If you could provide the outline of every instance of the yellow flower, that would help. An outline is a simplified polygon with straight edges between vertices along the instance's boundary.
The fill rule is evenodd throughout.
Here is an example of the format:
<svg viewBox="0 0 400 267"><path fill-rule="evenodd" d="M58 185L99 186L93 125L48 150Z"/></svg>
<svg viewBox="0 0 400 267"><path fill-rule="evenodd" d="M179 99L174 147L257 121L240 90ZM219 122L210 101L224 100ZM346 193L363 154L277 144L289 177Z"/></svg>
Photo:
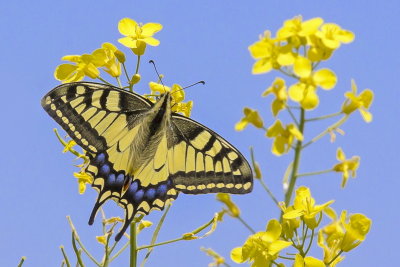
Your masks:
<svg viewBox="0 0 400 267"><path fill-rule="evenodd" d="M108 73L113 77L117 77L121 75L121 63L119 59L117 58L121 58L122 61L125 57L124 54L120 51L114 45L110 43L102 43L102 48L95 50L92 54L100 63L101 61L101 67Z"/></svg>
<svg viewBox="0 0 400 267"><path fill-rule="evenodd" d="M293 267L325 267L325 266L324 262L320 260L310 256L303 258L300 254L296 254L295 259L295 261Z"/></svg>
<svg viewBox="0 0 400 267"><path fill-rule="evenodd" d="M284 214L288 214L292 213L292 215L290 216L283 216L282 221L282 230L283 236L287 239L293 238L295 230L300 226L300 220L299 218L302 214L302 212L296 212L298 215L293 214L292 212L294 211L294 207L292 206L286 208L286 206L284 202L280 202L280 207L283 213Z"/></svg>
<svg viewBox="0 0 400 267"><path fill-rule="evenodd" d="M112 224L120 222L122 223L125 221L119 217L113 217L106 219L102 222L107 225L108 224Z"/></svg>
<svg viewBox="0 0 400 267"><path fill-rule="evenodd" d="M216 266L217 267L225 264L225 260L224 257L223 257L216 252L210 248L207 249L202 247L201 250L205 252L206 254L214 259L214 261L207 266L212 267Z"/></svg>
<svg viewBox="0 0 400 267"><path fill-rule="evenodd" d="M279 41L271 38L270 36L270 32L266 31L259 41L256 42L249 46L249 50L253 58L257 60L254 64L252 69L252 73L255 74L265 73L271 71L274 67L274 69L278 69L282 66L288 66L294 63L294 55L289 45L280 46Z"/></svg>
<svg viewBox="0 0 400 267"><path fill-rule="evenodd" d="M328 69L321 69L317 71L313 72L312 69L312 65L310 60L304 57L298 56L294 64L293 69L295 74L300 78L300 82L299 82L289 87L289 95L292 100L300 103L303 108L309 110L313 109L317 107L319 103L319 99L317 93L316 94L317 87L321 87L322 89L327 90L331 89L336 86L337 78L334 72Z"/></svg>
<svg viewBox="0 0 400 267"><path fill-rule="evenodd" d="M140 55L144 54L145 49L147 44L153 46L158 46L160 42L152 36L162 29L162 25L158 23L148 23L143 25L139 24L135 21L129 18L124 18L119 21L118 28L120 33L127 37L120 38L118 41L125 46L132 49L135 54Z"/></svg>
<svg viewBox="0 0 400 267"><path fill-rule="evenodd" d="M183 113L185 116L189 117L193 106L193 101L189 101L185 103L181 102L184 100L185 96L184 90L182 90L182 87L178 84L173 84L172 88L158 83L153 82L149 82L149 86L153 96L148 97L151 101L155 102L155 100L154 95L159 96L167 92L171 92L171 111L179 113Z"/></svg>
<svg viewBox="0 0 400 267"><path fill-rule="evenodd" d="M301 16L297 16L292 19L285 21L283 27L277 31L277 38L281 40L290 39L287 41L295 47L306 44L306 37L315 33L316 33L319 27L323 22L322 18L317 17L303 22Z"/></svg>
<svg viewBox="0 0 400 267"><path fill-rule="evenodd" d="M294 201L293 210L289 210L283 214L283 219L293 219L302 216L302 219L307 226L311 229L315 229L319 225L323 210L328 206L334 202L334 200L332 200L320 205L315 205L315 201L311 194L310 189L304 186L300 186L296 191L296 195ZM317 218L317 216L318 215L321 217Z"/></svg>
<svg viewBox="0 0 400 267"><path fill-rule="evenodd" d="M358 156L354 156L347 160L345 154L341 148L337 148L337 155L336 157L339 162L340 160L340 163L336 164L333 168L334 171L343 173L343 177L341 187L344 188L350 175L354 178L356 177L356 172L359 166L360 162L360 157Z"/></svg>
<svg viewBox="0 0 400 267"><path fill-rule="evenodd" d="M234 248L231 252L231 258L234 262L239 263L243 263L247 261L252 262L252 266L270 266L271 262L277 258L280 251L293 244L287 241L279 240L282 230L281 226L277 220L274 219L269 221L266 231L256 233L250 236L246 241L242 247Z"/></svg>
<svg viewBox="0 0 400 267"><path fill-rule="evenodd" d="M231 201L230 195L226 193L219 193L216 195L216 199L224 204L225 204L228 209L228 214L233 217L239 217L240 215L240 210L235 203Z"/></svg>
<svg viewBox="0 0 400 267"><path fill-rule="evenodd" d="M81 55L69 55L62 57L62 60L73 62L75 64L62 64L57 67L54 73L54 77L58 80L62 81L63 83L74 82L82 80L86 76L95 79L99 77L100 73L98 69L101 65L102 62L97 59L92 55L86 54Z"/></svg>
<svg viewBox="0 0 400 267"><path fill-rule="evenodd" d="M276 78L273 83L269 88L263 92L262 96L266 96L272 93L277 97L273 101L271 106L273 115L276 116L280 111L286 107L286 104L288 96L286 87L285 82L286 81L280 78Z"/></svg>
<svg viewBox="0 0 400 267"><path fill-rule="evenodd" d="M71 151L76 144L77 143L73 140L69 140L71 141L67 141L69 142L65 145L63 150L62 153L67 153L65 152Z"/></svg>
<svg viewBox="0 0 400 267"><path fill-rule="evenodd" d="M82 194L85 192L86 188L86 184L92 184L93 180L92 176L85 172L79 172L81 173L76 173L72 174L78 179L79 191L79 193Z"/></svg>
<svg viewBox="0 0 400 267"><path fill-rule="evenodd" d="M343 104L342 107L342 112L348 115L358 109L363 117L364 121L369 122L373 121L372 120L372 115L368 110L370 107L372 103L374 96L373 91L369 89L366 89L363 91L358 95L357 94L357 86L354 80L352 80L352 85L351 83L352 91L350 92L346 92L345 95L347 99L346 100Z"/></svg>
<svg viewBox="0 0 400 267"><path fill-rule="evenodd" d="M333 267L345 258L341 256L337 257L338 254L342 252L347 252L357 247L360 243L364 241L371 227L371 220L362 214L353 214L347 217L347 211L343 210L339 218L337 218L336 214L331 218L332 222L319 230L318 237L318 245L324 249L324 261L326 264L332 261L332 259L337 258L329 265Z"/></svg>
<svg viewBox="0 0 400 267"><path fill-rule="evenodd" d="M137 226L137 233L139 233L145 228L147 228L153 225L153 223L151 221L141 220Z"/></svg>
<svg viewBox="0 0 400 267"><path fill-rule="evenodd" d="M106 245L107 241L107 236L108 238L109 233L106 234L102 236L96 236L96 240L101 244Z"/></svg>
<svg viewBox="0 0 400 267"><path fill-rule="evenodd" d="M331 49L336 49L340 47L341 43L351 43L354 39L355 38L354 34L350 31L342 29L341 28L340 26L332 23L326 23L321 26L321 30L320 31L316 33L316 36L320 38L326 47L330 48Z"/></svg>
<svg viewBox="0 0 400 267"><path fill-rule="evenodd" d="M266 136L270 138L274 138L272 149L272 153L279 156L288 152L289 151L294 140L295 139L299 140L303 140L303 136L301 132L297 128L294 124L289 124L284 128L279 118L274 124L267 129Z"/></svg>
<svg viewBox="0 0 400 267"><path fill-rule="evenodd" d="M345 231L340 219L338 219L335 211L332 208L328 207L323 211L331 218L332 222L319 230L318 237L318 244L323 250L324 257L324 261L326 264L329 263L336 257L336 258L330 265L330 267L334 267L334 266L345 258L342 256L336 256L341 252L340 245ZM345 216L346 212L342 212L342 216Z"/></svg>
<svg viewBox="0 0 400 267"><path fill-rule="evenodd" d="M235 125L235 130L239 131L243 130L248 126L246 125L251 124L253 125L257 128L263 128L263 121L259 114L257 110L255 110L245 107L243 111L245 116Z"/></svg>
<svg viewBox="0 0 400 267"><path fill-rule="evenodd" d="M347 252L357 247L360 243L364 241L370 229L372 222L369 218L362 214L353 214L348 217L344 216L341 216L342 224L344 225L345 231L340 247L343 251Z"/></svg>
<svg viewBox="0 0 400 267"><path fill-rule="evenodd" d="M307 37L307 41L310 45L309 49L307 53L307 58L313 62L316 62L329 59L333 53L334 50L329 48L325 46L321 39L315 35L312 35Z"/></svg>

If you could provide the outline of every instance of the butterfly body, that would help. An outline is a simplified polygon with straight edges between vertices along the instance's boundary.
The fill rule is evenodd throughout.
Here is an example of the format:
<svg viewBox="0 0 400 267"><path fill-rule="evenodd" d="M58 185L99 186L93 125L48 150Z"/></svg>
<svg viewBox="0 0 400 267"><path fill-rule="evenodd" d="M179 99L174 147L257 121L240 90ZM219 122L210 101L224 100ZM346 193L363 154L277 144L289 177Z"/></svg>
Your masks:
<svg viewBox="0 0 400 267"><path fill-rule="evenodd" d="M250 192L252 188L252 173L249 164L236 148L210 129L184 116L171 111L171 93L162 94L155 104L137 94L125 91L115 87L95 83L81 82L61 85L49 92L42 100L42 106L63 128L73 140L87 152L89 163L84 171L91 175L94 180L92 185L99 193L98 197L89 220L89 224L93 223L98 208L109 199L115 200L125 211L125 223L115 240L120 239L137 212L146 214L155 209L162 210L166 204L176 198L179 192L190 194L199 194L221 192L241 194Z"/></svg>

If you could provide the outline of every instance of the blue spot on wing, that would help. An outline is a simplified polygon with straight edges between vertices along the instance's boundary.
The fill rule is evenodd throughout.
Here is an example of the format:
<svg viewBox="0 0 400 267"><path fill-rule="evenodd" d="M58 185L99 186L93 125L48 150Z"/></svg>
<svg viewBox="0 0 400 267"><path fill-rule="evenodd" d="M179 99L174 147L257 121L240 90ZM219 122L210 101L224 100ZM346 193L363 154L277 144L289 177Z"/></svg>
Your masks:
<svg viewBox="0 0 400 267"><path fill-rule="evenodd" d="M154 200L156 195L156 190L154 188L150 188L146 191L145 195L146 199L150 200Z"/></svg>
<svg viewBox="0 0 400 267"><path fill-rule="evenodd" d="M157 191L157 196L162 199L163 199L167 192L168 188L169 187L165 184L161 184L163 185L158 186Z"/></svg>
<svg viewBox="0 0 400 267"><path fill-rule="evenodd" d="M136 203L137 201L137 203L142 201L144 195L144 191L145 190L141 189L139 190L134 194L133 198Z"/></svg>
<svg viewBox="0 0 400 267"><path fill-rule="evenodd" d="M95 157L94 162L95 164L100 165L104 164L105 160L106 157L104 153L101 153L99 154Z"/></svg>
<svg viewBox="0 0 400 267"><path fill-rule="evenodd" d="M100 172L98 173L104 177L108 176L108 175L110 172L110 166L106 164L100 167Z"/></svg>

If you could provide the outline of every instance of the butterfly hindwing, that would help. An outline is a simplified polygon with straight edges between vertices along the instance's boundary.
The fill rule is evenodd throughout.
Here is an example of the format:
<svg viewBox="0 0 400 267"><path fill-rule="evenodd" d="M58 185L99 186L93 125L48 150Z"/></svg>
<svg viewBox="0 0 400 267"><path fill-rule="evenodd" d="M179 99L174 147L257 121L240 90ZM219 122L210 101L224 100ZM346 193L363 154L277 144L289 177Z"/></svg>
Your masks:
<svg viewBox="0 0 400 267"><path fill-rule="evenodd" d="M171 178L176 188L181 192L188 194L197 194L222 192L242 194L252 191L252 172L248 163L241 153L224 139L213 131L197 122L178 114L172 114L173 139L174 143L173 148L169 151L169 155L171 168Z"/></svg>

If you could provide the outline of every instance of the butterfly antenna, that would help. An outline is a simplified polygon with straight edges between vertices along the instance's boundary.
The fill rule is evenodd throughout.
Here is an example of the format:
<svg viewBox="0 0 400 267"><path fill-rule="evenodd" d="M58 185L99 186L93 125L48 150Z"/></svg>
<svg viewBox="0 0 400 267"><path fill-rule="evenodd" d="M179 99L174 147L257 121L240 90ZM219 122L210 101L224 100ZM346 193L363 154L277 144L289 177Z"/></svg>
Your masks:
<svg viewBox="0 0 400 267"><path fill-rule="evenodd" d="M153 64L153 66L158 77L160 82L163 86L164 88L165 93L166 91L165 86L162 80L162 77L159 73L156 66L155 62L153 60L149 60L149 63L152 64Z"/></svg>
<svg viewBox="0 0 400 267"><path fill-rule="evenodd" d="M199 81L197 82L192 84L188 86L186 86L182 88L171 93L172 94L176 93L177 92L181 91L196 85L198 84L202 84L205 85L205 81Z"/></svg>

